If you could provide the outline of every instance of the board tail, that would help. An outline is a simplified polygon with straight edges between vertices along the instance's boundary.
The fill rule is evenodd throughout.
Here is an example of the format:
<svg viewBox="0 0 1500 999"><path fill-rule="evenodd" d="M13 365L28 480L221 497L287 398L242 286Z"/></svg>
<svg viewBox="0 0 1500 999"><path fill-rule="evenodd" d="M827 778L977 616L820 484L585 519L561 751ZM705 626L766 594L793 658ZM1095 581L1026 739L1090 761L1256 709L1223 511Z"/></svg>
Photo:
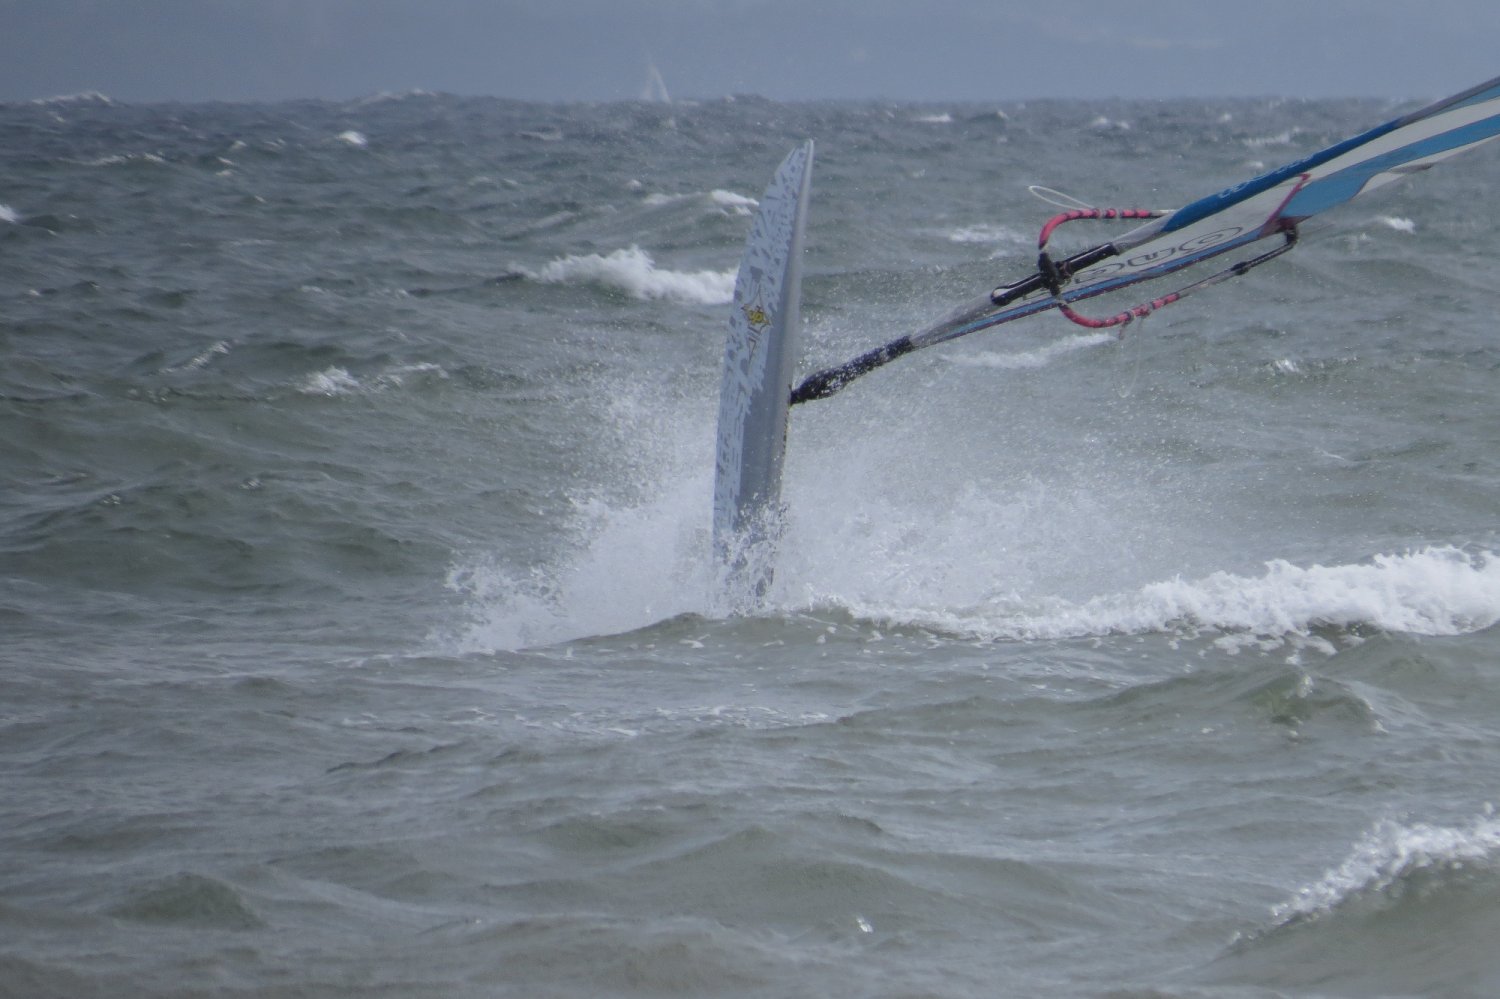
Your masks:
<svg viewBox="0 0 1500 999"><path fill-rule="evenodd" d="M813 159L811 139L795 149L784 159L761 201L748 236L735 287L723 367L718 421L712 545L731 611L754 611L770 587L783 516L780 493L791 389L800 335L801 259Z"/></svg>

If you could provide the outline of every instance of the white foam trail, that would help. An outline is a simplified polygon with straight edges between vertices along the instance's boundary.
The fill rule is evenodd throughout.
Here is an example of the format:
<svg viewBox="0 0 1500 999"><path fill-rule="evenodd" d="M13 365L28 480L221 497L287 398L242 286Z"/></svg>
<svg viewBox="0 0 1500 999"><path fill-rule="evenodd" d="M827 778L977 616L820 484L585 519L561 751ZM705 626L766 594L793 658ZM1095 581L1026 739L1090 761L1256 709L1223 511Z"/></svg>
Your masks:
<svg viewBox="0 0 1500 999"><path fill-rule="evenodd" d="M12 208L8 205L0 203L0 222L15 224L19 223L21 216Z"/></svg>
<svg viewBox="0 0 1500 999"><path fill-rule="evenodd" d="M571 255L552 261L530 276L541 282L559 284L594 283L616 288L642 300L662 299L701 304L727 304L732 298L736 270L684 272L660 269L649 254L636 245L602 256L597 254Z"/></svg>
<svg viewBox="0 0 1500 999"><path fill-rule="evenodd" d="M1272 908L1272 914L1278 925L1328 914L1352 899L1385 891L1415 872L1490 860L1500 849L1500 822L1488 807L1483 815L1461 827L1417 823L1409 825L1387 820L1380 821L1356 843L1352 852L1339 866L1326 872L1319 880L1299 889L1291 899Z"/></svg>
<svg viewBox="0 0 1500 999"><path fill-rule="evenodd" d="M1409 218L1394 216L1380 216L1379 221L1388 227L1396 231L1410 234L1415 233L1416 229L1415 222Z"/></svg>

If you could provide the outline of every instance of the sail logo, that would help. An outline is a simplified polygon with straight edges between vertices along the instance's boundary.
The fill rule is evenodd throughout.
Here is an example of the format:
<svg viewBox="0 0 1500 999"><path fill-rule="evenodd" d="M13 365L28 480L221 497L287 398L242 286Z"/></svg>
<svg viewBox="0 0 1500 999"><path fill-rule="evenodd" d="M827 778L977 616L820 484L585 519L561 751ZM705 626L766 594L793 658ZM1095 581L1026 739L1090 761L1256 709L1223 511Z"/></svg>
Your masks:
<svg viewBox="0 0 1500 999"><path fill-rule="evenodd" d="M771 325L771 316L763 303L762 289L757 285L754 293L740 308L750 329L753 338L757 338Z"/></svg>

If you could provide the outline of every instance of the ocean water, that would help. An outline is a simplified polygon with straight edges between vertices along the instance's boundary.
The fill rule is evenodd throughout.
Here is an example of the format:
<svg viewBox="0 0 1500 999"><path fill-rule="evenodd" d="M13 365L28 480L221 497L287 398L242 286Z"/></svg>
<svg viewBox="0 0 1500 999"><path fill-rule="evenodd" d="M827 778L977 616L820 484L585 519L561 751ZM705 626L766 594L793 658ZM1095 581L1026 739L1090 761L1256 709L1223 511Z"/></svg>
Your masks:
<svg viewBox="0 0 1500 999"><path fill-rule="evenodd" d="M806 370L845 360L1028 270L1048 207L1026 191L1039 183L1101 205L1174 207L1414 107L1368 100L779 104L751 97L678 104L549 105L416 93L345 103L127 105L94 95L0 108L0 996L994 997L1489 996L1500 990L1500 633L1500 373L1491 204L1500 153L1482 148L1312 225L1293 254L1131 326L1122 340L1042 316L908 357L793 415L787 467L788 538L764 613L728 616L708 565L713 426L727 299L754 203L784 152L808 136L818 143L804 295Z"/></svg>

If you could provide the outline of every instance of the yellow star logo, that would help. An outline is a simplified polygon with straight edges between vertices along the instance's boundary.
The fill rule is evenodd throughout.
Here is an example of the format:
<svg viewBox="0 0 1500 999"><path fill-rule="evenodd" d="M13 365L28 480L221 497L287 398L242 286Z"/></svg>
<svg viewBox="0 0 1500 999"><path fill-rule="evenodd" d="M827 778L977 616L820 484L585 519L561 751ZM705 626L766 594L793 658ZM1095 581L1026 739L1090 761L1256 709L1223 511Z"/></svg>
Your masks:
<svg viewBox="0 0 1500 999"><path fill-rule="evenodd" d="M757 285L752 295L748 296L748 300L741 306L741 310L750 328L752 335L757 337L770 325L772 320L769 312L763 304L763 289Z"/></svg>

